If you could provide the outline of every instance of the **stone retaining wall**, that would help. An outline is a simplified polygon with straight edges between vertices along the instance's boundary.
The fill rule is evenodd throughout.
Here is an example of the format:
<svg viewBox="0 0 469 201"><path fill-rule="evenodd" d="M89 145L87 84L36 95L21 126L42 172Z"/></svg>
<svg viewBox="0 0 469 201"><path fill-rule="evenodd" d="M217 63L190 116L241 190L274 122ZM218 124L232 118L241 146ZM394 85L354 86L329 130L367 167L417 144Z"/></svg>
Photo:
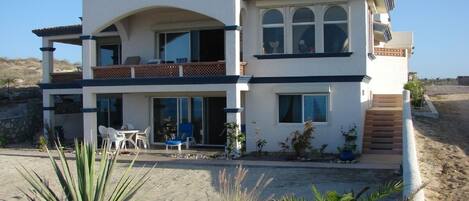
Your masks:
<svg viewBox="0 0 469 201"><path fill-rule="evenodd" d="M27 102L20 105L20 108L22 108L22 112L19 114L17 113L13 115L7 115L4 113L0 117L0 137L5 139L7 143L17 143L27 141L33 141L36 133L41 130L42 124L42 103L36 100L32 100Z"/></svg>

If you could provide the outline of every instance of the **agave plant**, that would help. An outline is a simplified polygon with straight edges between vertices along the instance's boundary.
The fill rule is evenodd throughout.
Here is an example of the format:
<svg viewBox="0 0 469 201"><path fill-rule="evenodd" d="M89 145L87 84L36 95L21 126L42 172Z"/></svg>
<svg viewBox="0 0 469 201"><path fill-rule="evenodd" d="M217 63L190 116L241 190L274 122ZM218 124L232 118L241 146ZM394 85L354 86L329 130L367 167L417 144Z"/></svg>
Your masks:
<svg viewBox="0 0 469 201"><path fill-rule="evenodd" d="M114 187L110 188L112 175L117 160L118 152L114 154L109 154L107 149L102 149L99 165L96 162L96 149L94 145L75 142L76 160L76 175L73 175L68 161L65 156L64 150L56 145L56 147L59 157L59 163L55 160L49 150L46 150L61 187L61 191L54 191L49 185L48 181L33 170L29 170L23 166L17 169L26 181L31 185L32 189L20 190L29 200L54 201L60 201L64 200L71 201L119 201L128 200L134 197L137 191L150 179L149 175L151 168L141 175L142 176L129 174L135 162L137 155L133 160L128 167L120 177Z"/></svg>
<svg viewBox="0 0 469 201"><path fill-rule="evenodd" d="M244 168L241 165L236 167L236 175L232 176L226 172L226 168L219 172L219 194L222 201L256 201L260 200L260 196L264 190L273 180L273 178L266 178L263 173L259 178L255 186L249 190L242 185L244 180L247 176L248 170ZM273 195L266 199L267 200L272 200Z"/></svg>

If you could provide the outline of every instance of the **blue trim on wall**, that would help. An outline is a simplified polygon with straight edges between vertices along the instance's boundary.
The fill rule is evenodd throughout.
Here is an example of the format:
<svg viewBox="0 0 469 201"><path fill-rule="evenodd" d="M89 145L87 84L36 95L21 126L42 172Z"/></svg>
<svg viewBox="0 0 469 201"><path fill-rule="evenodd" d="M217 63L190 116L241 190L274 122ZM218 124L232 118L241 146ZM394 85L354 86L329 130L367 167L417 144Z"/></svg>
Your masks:
<svg viewBox="0 0 469 201"><path fill-rule="evenodd" d="M224 27L225 31L232 31L236 30L238 31L242 30L242 26L234 25L229 25Z"/></svg>
<svg viewBox="0 0 469 201"><path fill-rule="evenodd" d="M39 84L41 89L80 89L83 87L110 86L120 86L143 85L181 85L204 84L257 84L280 83L304 83L327 82L364 82L368 83L371 79L371 77L364 75L343 75L339 76L311 76L279 77L263 77L241 76L224 76L202 77L178 77L158 78L116 79L102 79L84 80L67 83L48 83Z"/></svg>
<svg viewBox="0 0 469 201"><path fill-rule="evenodd" d="M243 108L224 108L224 111L227 113L240 113L245 109Z"/></svg>
<svg viewBox="0 0 469 201"><path fill-rule="evenodd" d="M308 76L286 77L253 77L250 81L251 84L256 84L277 83L304 83L325 82L363 82L363 81L367 82L367 80L371 79L371 77L364 75L351 75L349 76Z"/></svg>
<svg viewBox="0 0 469 201"><path fill-rule="evenodd" d="M82 111L84 113L95 113L99 110L96 108L83 108Z"/></svg>
<svg viewBox="0 0 469 201"><path fill-rule="evenodd" d="M265 59L281 59L300 58L315 58L334 57L349 57L354 53L350 52L344 52L340 53L316 53L296 54L275 54L259 55L255 55L253 56L260 60Z"/></svg>
<svg viewBox="0 0 469 201"><path fill-rule="evenodd" d="M79 39L84 40L96 40L96 36L88 35L83 35L79 37L81 38Z"/></svg>
<svg viewBox="0 0 469 201"><path fill-rule="evenodd" d="M225 84L244 83L248 83L251 78L250 76L214 76L210 77L179 77L157 78L146 78L124 79L103 79L83 80L81 85L85 87L88 86L115 86L138 85L180 85L203 84Z"/></svg>
<svg viewBox="0 0 469 201"><path fill-rule="evenodd" d="M44 52L44 51L48 51L52 52L56 50L56 48L50 47L43 47L39 49Z"/></svg>
<svg viewBox="0 0 469 201"><path fill-rule="evenodd" d="M82 88L82 84L81 81L74 81L76 82L66 83L44 83L38 84L41 89L80 89Z"/></svg>
<svg viewBox="0 0 469 201"><path fill-rule="evenodd" d="M43 111L54 111L55 109L55 107L43 107Z"/></svg>

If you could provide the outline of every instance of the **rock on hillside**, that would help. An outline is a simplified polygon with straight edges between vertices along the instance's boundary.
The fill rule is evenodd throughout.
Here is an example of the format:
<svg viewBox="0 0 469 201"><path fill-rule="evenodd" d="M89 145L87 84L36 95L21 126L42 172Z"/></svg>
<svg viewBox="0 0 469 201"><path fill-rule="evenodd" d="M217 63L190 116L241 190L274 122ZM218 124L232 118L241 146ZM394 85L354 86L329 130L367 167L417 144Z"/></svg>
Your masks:
<svg viewBox="0 0 469 201"><path fill-rule="evenodd" d="M30 86L36 85L40 80L42 76L41 61L35 58L17 59L11 59L0 57L0 88L7 82L6 80L14 78L15 80L13 85L17 87ZM79 64L73 64L65 60L54 60L54 72L67 72L76 71Z"/></svg>

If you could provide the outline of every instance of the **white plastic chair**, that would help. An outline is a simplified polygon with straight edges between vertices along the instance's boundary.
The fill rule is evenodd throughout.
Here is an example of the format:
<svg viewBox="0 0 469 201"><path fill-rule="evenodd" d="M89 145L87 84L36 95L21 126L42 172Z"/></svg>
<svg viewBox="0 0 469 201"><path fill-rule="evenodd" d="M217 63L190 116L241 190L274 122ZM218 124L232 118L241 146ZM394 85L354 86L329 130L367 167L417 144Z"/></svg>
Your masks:
<svg viewBox="0 0 469 201"><path fill-rule="evenodd" d="M109 148L112 148L112 144L116 145L115 146L116 151L117 150L121 148L125 148L126 147L125 142L126 139L124 134L119 133L118 131L112 128L107 128L110 140L110 144Z"/></svg>
<svg viewBox="0 0 469 201"><path fill-rule="evenodd" d="M108 132L108 129L104 126L100 125L98 128L99 133L103 141L102 140L103 145L106 144L108 146L110 146L110 140Z"/></svg>
<svg viewBox="0 0 469 201"><path fill-rule="evenodd" d="M121 128L123 130L133 130L136 128L132 125L133 124L128 123L124 124Z"/></svg>
<svg viewBox="0 0 469 201"><path fill-rule="evenodd" d="M144 131L145 132L141 133L140 132L136 134L136 139L135 143L136 143L138 149L139 142L140 140L144 147L144 149L146 149L150 146L149 143L149 138L151 127L147 127Z"/></svg>

